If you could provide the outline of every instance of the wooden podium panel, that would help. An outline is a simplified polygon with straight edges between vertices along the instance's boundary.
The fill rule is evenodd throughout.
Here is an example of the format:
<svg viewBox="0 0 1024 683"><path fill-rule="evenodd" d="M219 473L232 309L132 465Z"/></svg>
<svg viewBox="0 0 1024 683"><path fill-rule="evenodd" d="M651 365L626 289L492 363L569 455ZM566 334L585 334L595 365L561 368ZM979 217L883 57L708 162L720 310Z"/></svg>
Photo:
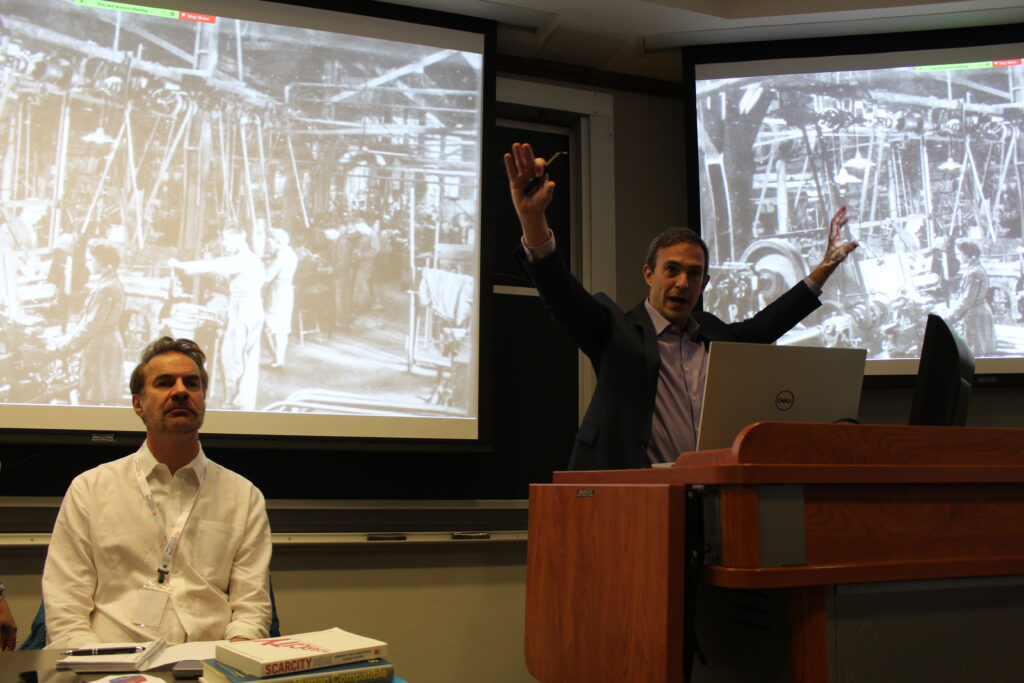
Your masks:
<svg viewBox="0 0 1024 683"><path fill-rule="evenodd" d="M526 661L532 675L544 682L657 681L682 681L684 538L685 510L683 488L664 485L553 485L532 485L530 494L526 626Z"/></svg>
<svg viewBox="0 0 1024 683"><path fill-rule="evenodd" d="M555 473L555 484L531 486L527 581L526 651L529 671L543 683L626 681L677 683L682 680L685 552L685 499L700 484L715 502L704 510L708 540L720 543L701 573L703 583L724 588L789 590L790 668L793 682L829 681L825 585L1024 575L1024 430L843 424L759 423L743 429L730 449L683 454L673 468Z"/></svg>
<svg viewBox="0 0 1024 683"><path fill-rule="evenodd" d="M958 484L848 485L804 486L807 557L807 565L838 565L862 562L918 562L959 558L1024 557L1024 497L1021 484L983 483L962 483Z"/></svg>

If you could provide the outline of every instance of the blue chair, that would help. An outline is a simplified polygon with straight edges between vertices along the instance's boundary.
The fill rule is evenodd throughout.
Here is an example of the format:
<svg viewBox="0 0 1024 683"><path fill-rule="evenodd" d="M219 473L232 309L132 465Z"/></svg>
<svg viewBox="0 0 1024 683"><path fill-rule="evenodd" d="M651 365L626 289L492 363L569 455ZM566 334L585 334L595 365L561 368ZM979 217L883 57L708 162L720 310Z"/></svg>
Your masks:
<svg viewBox="0 0 1024 683"><path fill-rule="evenodd" d="M42 649L46 646L45 615L44 607L41 601L41 603L31 625L29 634L18 649L21 650L35 650Z"/></svg>
<svg viewBox="0 0 1024 683"><path fill-rule="evenodd" d="M30 633L18 649L23 650L36 650L43 649L46 644L45 609L42 601L30 627ZM271 581L268 587L272 610L269 632L270 637L277 637L281 636L280 623L276 609L276 603Z"/></svg>

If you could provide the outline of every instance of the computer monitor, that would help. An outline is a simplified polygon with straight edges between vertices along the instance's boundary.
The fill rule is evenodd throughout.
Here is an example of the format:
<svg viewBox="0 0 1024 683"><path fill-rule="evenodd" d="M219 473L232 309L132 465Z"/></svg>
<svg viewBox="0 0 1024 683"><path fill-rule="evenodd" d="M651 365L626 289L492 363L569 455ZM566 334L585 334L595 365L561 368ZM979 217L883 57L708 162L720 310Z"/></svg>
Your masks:
<svg viewBox="0 0 1024 683"><path fill-rule="evenodd" d="M929 313L921 349L921 353L909 423L913 425L964 425L974 377L975 361L972 353L965 343L942 318Z"/></svg>

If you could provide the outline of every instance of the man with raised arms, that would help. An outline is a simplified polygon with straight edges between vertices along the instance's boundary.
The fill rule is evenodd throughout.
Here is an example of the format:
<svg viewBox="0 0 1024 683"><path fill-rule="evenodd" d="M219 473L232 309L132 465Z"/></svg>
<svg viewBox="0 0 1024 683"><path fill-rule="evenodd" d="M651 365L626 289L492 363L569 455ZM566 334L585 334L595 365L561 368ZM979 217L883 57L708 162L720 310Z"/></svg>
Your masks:
<svg viewBox="0 0 1024 683"><path fill-rule="evenodd" d="M73 480L65 496L56 521L44 569L43 587L48 647L72 648L103 642L139 642L162 638L170 642L266 638L272 614L267 583L272 544L263 495L250 482L206 458L197 435L204 421L207 378L204 353L192 340L164 337L148 345L130 379L133 409L146 426L146 441L136 453L86 471Z"/></svg>
<svg viewBox="0 0 1024 683"><path fill-rule="evenodd" d="M598 377L594 395L578 431L570 459L571 469L639 468L675 460L679 454L695 448L700 415L708 347L711 341L773 343L821 304L818 298L827 279L858 243L840 241L839 233L848 220L844 206L832 217L825 254L820 264L805 278L749 320L728 324L708 313L694 309L709 281L707 246L698 234L686 228L670 228L656 237L649 246L642 272L650 291L646 299L627 313L605 294L590 295L570 273L562 259L554 256L556 246L544 214L555 192L555 183L546 177L544 160L537 158L528 144L515 144L504 158L512 199L522 227L523 262L551 315L568 330L581 350L590 358ZM543 181L535 192L526 191L526 184L536 177Z"/></svg>

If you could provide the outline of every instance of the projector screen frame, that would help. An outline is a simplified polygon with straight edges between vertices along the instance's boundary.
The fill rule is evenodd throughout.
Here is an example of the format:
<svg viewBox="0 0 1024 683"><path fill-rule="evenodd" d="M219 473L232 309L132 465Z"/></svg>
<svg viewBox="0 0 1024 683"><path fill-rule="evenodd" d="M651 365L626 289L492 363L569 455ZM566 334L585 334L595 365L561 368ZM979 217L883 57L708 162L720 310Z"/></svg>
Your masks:
<svg viewBox="0 0 1024 683"><path fill-rule="evenodd" d="M686 190L688 223L699 232L701 228L701 177L699 171L697 104L697 66L773 60L870 55L884 53L924 51L940 46L944 48L970 48L1023 43L1024 24L1005 25L917 31L863 36L856 35L757 42L686 46L682 49L684 122L687 133L685 137L685 164L688 181ZM1009 386L1024 385L1024 357L980 359L974 383L979 386ZM865 378L865 385L879 387L912 387L918 364L916 359L895 361L868 361L868 373ZM711 270L717 265L712 257Z"/></svg>
<svg viewBox="0 0 1024 683"><path fill-rule="evenodd" d="M285 17L285 20L281 22L283 26L293 21L290 17L297 13L292 8L308 8L313 14L313 19L308 19L305 25L317 28L329 27L339 31L339 25L343 28L348 25L350 16L354 21L351 22L353 35L370 36L366 43L374 40L399 40L395 37L400 32L395 26L408 26L423 36L423 42L416 44L442 55L445 53L458 55L458 47L445 51L435 49L438 44L444 45L445 41L447 41L450 45L473 45L463 48L476 53L465 58L476 69L480 79L472 81L478 88L475 102L470 104L470 108L477 107L476 127L471 129L470 135L476 134L475 155L471 153L469 158L474 164L475 171L472 175L477 175L473 182L477 182L475 214L478 217L476 226L460 227L463 231L473 233L467 248L439 252L451 262L459 263L473 252L472 242L476 242L475 255L470 257L470 261L475 261L471 266L479 275L468 300L476 308L476 314L471 313L469 324L459 323L457 318L455 322L446 323L451 327L451 335L463 334L466 337L455 336L449 346L455 349L447 358L442 357L443 352L440 347L443 346L439 341L436 352L433 350L429 353L420 352L420 357L417 356L415 331L410 333L414 341L406 343L406 353L409 357L405 359L403 365L407 364L410 371L415 367L417 371L416 382L403 382L400 378L387 377L381 380L374 378L362 382L368 387L362 395L356 391L336 391L336 389L347 389L348 387L337 385L337 380L330 379L338 376L344 376L343 366L334 365L325 360L317 361L320 365L311 365L310 368L315 368L311 373L308 368L301 375L296 374L294 380L290 380L290 371L296 369L295 360L290 366L286 362L283 367L277 367L277 363L268 371L266 367L259 371L265 378L265 385L275 381L282 382L282 388L278 391L286 400L276 402L284 406L276 409L277 413L267 413L262 405L278 399L272 395L271 398L263 398L261 395L259 406L261 411L246 413L244 405L236 405L229 401L231 389L224 388L227 385L222 381L218 367L222 355L218 353L217 345L204 341L204 337L200 337L200 328L216 315L219 316L220 321L226 316L230 324L230 302L225 306L222 296L219 309L216 304L209 306L209 310L201 310L198 316L199 323L195 323L196 334L181 333L172 326L169 332L172 336L195 336L205 347L208 356L208 367L214 380L211 384L211 401L208 401L207 427L210 431L241 435L245 434L268 434L287 436L288 435L304 436L304 435L313 435L327 439L337 438L343 440L374 439L380 434L387 435L387 437L398 437L413 443L422 440L487 442L487 416L484 414L484 411L487 409L488 401L485 393L489 390L487 386L486 368L488 363L488 352L484 347L488 344L487 319L489 302L486 293L489 291L489 259L486 258L489 236L481 229L488 224L484 212L487 210L483 205L483 190L493 176L493 169L485 162L493 153L488 149L489 126L492 118L492 103L493 103L493 94L494 94L494 75L493 52L495 43L495 26L493 22L439 12L384 4L375 2L350 2L342 12L322 2L295 2L294 0L276 3L234 3L240 12L256 12L266 14L267 7L277 8L278 16ZM50 384L42 385L38 391L30 384L28 390L22 390L25 385L16 385L17 392L10 391L10 398L5 394L4 417L3 421L0 421L0 427L17 429L29 427L43 430L53 429L54 425L60 425L61 430L89 430L97 428L127 433L140 427L129 410L120 408L127 405L124 392L120 398L101 400L99 403L112 408L102 407L88 401L82 401L85 407L78 409L81 412L74 414L70 418L50 414L64 407L55 405L40 405L30 416L26 410L34 410L26 404L34 402L36 392L45 399L47 392L50 390ZM48 363L54 363L50 360L50 354L68 353L69 361L63 361L63 376L73 379L78 373L77 352L67 352L60 345L70 333L68 331L64 337L52 338L52 328L46 330L45 349L43 348L42 336L37 340L38 348L25 346L26 350L23 353L25 359L29 359L40 368L46 368ZM50 225L50 235L46 244L54 253L60 253L59 245L55 247L54 233L56 232L55 226L68 231L67 224L78 230L79 223L85 213L85 227L91 226L89 219L97 202L95 200L86 213L84 207L80 214L71 219L66 208L51 200L49 208L52 208L45 221L40 223L37 232L41 235L45 232L45 223ZM65 75L71 68L79 71L70 83L54 79L54 85L45 85L54 89L60 87L87 89L97 85L89 80L96 68L91 67L92 62L89 62L83 57L83 65L67 64L67 60L63 60L64 63L53 63L53 75L50 75L49 70L41 78L68 79L68 76ZM104 80L97 80L101 88L106 87L108 100L118 101L117 99L121 93L130 92L132 88L144 88L149 87L151 90L159 86L153 84L158 79L152 75L133 77L130 69L127 75L115 73ZM203 262L217 261L217 232L210 232L208 227L202 227L202 254L194 251L191 254L168 249L162 258L175 257L171 261L192 258L192 263L202 265ZM262 227L254 224L257 222L256 216L263 212L264 206L258 206L255 212L251 200L248 214L240 212L241 221L246 226L248 240L252 243L249 246L259 255L263 240L268 239L267 225L270 224L269 217ZM127 127L127 113L123 116L125 123L121 125L121 133L116 132L117 121L99 119L101 125L96 129L96 135L87 142L98 145L97 150L107 150L112 143L117 150L120 136L125 135L124 129ZM144 343L161 333L168 333L166 330L157 331L168 319L174 318L177 315L173 309L168 314L167 305L160 311L160 325L157 325L155 318L148 323L152 326L148 334L142 333L138 339L133 339L126 343L125 366L129 369L128 356L132 359ZM180 265L177 272L179 273L178 280L187 282L191 289L191 296L198 298L200 292L212 288L208 278L222 276L221 272L208 270L182 270ZM83 50L82 39L76 43L72 42L78 38L69 28L68 38L63 41L59 26L61 22L55 21L53 30L49 30L50 27L39 27L39 36L58 40L53 53L60 56L59 50L66 48L73 53L76 48L81 53L89 54L89 46ZM343 77L338 83L355 82L356 84L369 79L370 87L376 87L371 77L375 75L374 69L378 61L381 62L380 70L388 69L383 65L385 62L369 51L365 60L355 64L355 76ZM453 189L448 187L453 166L445 167L444 162L452 153L441 147L442 162L436 165L440 170L442 180L436 182L446 184L434 192L439 195L438 203L446 202L454 205L465 201L460 195L453 199L448 195ZM341 209L337 209L341 221L347 221L353 230L359 230L360 226L358 225L358 220L355 219L358 207L346 206L341 187L336 194L333 185L331 189L331 205L342 207ZM393 279L399 281L397 287L400 287L402 278L411 278L412 284L406 284L407 291L416 289L416 283L419 282L419 272L420 272L420 252L421 250L421 235L417 233L415 255L404 260L408 261L415 257L416 263L411 267L406 263L405 268L410 271L409 274L403 273ZM207 3L190 2L189 0L171 6L182 11L183 18L186 11L199 12L205 7L224 12L225 18L232 15L224 11L224 8L231 4L230 0L211 0ZM385 182L409 183L409 178L415 177L416 181L428 178L430 159L424 159L423 168L401 167L399 171L384 171L394 173L396 178L400 178L399 180ZM238 95L243 104L240 105L240 110L248 104L251 105L253 103L254 95L251 92L245 92L243 87L238 87L239 93L232 91L232 84L222 81L216 81L217 94L223 95L226 100L234 95ZM296 167L296 152L292 149L291 139L288 139L288 151L290 152L291 166L288 166L287 161L278 161L280 170L277 177L282 180L292 180L294 186L302 183L300 170L294 170L294 179L285 177ZM67 257L67 269L71 270L73 265L78 271L85 272L85 246L81 238L73 247L63 247L69 252L73 248L75 255ZM246 123L243 116L235 112L235 115L244 120L237 127L241 128L243 141L238 147L241 148L241 151L235 150L235 155L238 157L246 154L246 164L249 163L248 159L256 157L256 145L253 144L251 149L245 149L245 126L249 125L250 127L258 126L259 123ZM305 218L305 228L312 235L315 230L317 239L321 242L326 240L318 234L323 233L331 233L331 230L322 222L313 223L309 220L310 213L306 206L302 206L302 213ZM408 314L410 331L414 329L414 325L424 328L419 317L425 318L432 337L440 335L440 332L435 335L434 330L440 330L440 321L434 321L433 327L429 327L431 321L428 313L414 319L411 310L414 306L411 302L406 304L410 309ZM82 282L83 278L71 277L66 276L61 281L63 284L50 286L56 287L57 298L61 296L62 289L69 290L74 295L76 288L84 289L84 282ZM390 393L385 394L386 400L383 401L366 400L367 395L365 392L367 391L376 391L376 382L380 382L382 386L387 382L390 383ZM446 397L443 395L442 366L445 360L450 361L448 385L456 385L448 388L456 396L445 404ZM12 50L12 54L27 60L31 64L43 64L48 57L42 51L37 54L28 53L27 50L23 50L20 55ZM175 284L174 266L171 267L170 285L164 285L163 291L170 298L174 296L181 300L180 284ZM248 169L245 171L245 187L259 187L259 182L264 181L264 188L276 178L267 171L265 177L253 179L248 177ZM434 421L442 428L434 429L428 425L426 430L419 431L407 428L423 416L422 422L429 422L432 417L441 417L443 419ZM308 386L315 390L325 387L332 391L317 393L317 391L307 392L312 395L307 399L305 395L293 401L293 397L303 392L290 393L285 397L284 392L291 392L296 384L300 388ZM96 154L100 159L107 155L106 168L101 165L97 172L100 175L100 187L109 167L119 165L112 162L116 153L116 151L108 155L104 152ZM124 246L121 246L122 253L133 246L133 242L135 241L136 234L132 231L133 226L120 226L122 236L126 232L129 234L123 243ZM436 400L433 398L428 402L423 398L427 394L417 389L434 381L435 367L436 366ZM153 44L162 46L166 44L168 52L173 54L174 45L165 40L162 43L160 37L143 30L139 31L139 34L153 41ZM234 34L239 44L237 59L239 74L242 73L242 48L244 38L248 35L239 30L237 34ZM205 223L198 223L201 226L221 220L222 215L208 216L209 208L205 212L200 208L193 209L193 212L204 215ZM421 60L421 69L436 69L435 64L444 57L434 58L432 54ZM51 383L58 392L68 383L47 377L44 371L40 370L37 376ZM378 354L383 360L380 365L390 369L392 366L397 369L398 365L391 357L397 354L386 355L385 353ZM106 108L109 103L90 93L87 102L92 103L95 108ZM182 75L182 89L196 85L195 77L191 72ZM301 104L296 96L294 101L288 99L286 94L284 108L289 109L287 113L292 114ZM154 200L153 196L157 194L155 189L143 202L147 208L151 208L155 204L158 208L162 199L158 197ZM371 227L371 230L380 230L380 242L383 244L385 228L391 228L392 225L379 219L380 227ZM110 55L97 45L94 50L98 56L88 58L100 62ZM373 284L372 280L358 280L360 276L353 275L355 286L364 289ZM134 317L130 324L122 321L121 328L130 329L134 337L138 333ZM399 319L404 325L405 311L398 310L396 314L395 310L389 311L389 318ZM391 73L402 73L401 69L391 69L391 73L387 73L387 78L394 78L394 81L384 81L384 77L375 80L384 81L383 85L386 86L400 78L392 76ZM314 50L320 48L327 53L331 48L330 42L312 43ZM468 73L469 69L461 61L453 67L446 66L446 75L461 65L462 73ZM73 311L65 330L75 330L75 313ZM317 329L323 328L322 334L336 334L336 331L325 328L322 319ZM319 416L316 417L311 416L317 412L331 416L328 420L318 420ZM464 379L468 375L470 378L477 378L481 384L473 388L472 382ZM99 229L101 237L107 237L105 220ZM271 215L271 199L266 198L266 215ZM195 50L197 54L202 54L203 49L197 37ZM74 138L74 144L82 145L90 136L85 136L79 141L78 137ZM468 352L458 351L460 340L469 338L470 342L463 342L462 345ZM434 271L449 267L441 264L438 256L438 263L433 265ZM126 283L125 289L129 289L129 299L131 299L132 296L138 299L137 293L130 290L130 285ZM259 160L263 161L263 140L260 139ZM426 307L433 305L433 292L427 291L426 295L431 298ZM135 152L136 156L145 151L138 142ZM332 266L330 259L323 259L320 263L326 262L329 268L332 267L337 271L338 266ZM51 273L56 268L44 260L42 266L51 269ZM325 315L329 327L333 323L330 312ZM294 326L293 334L298 342L301 334ZM337 303L338 293L334 293L335 301L331 303L337 308L342 305ZM457 307L453 318L465 315ZM67 403L66 397L52 401L51 403ZM297 114L296 117L305 117L303 121L311 120L306 113ZM375 288L377 290L377 297L381 299L379 291L384 287L378 283ZM157 136L155 132L150 133L147 145ZM189 144L189 134L179 135L187 141L182 146ZM246 67L252 69L250 62L255 62L250 54ZM139 168L152 167L154 163L143 165L140 160ZM438 91L444 97L450 96L438 86ZM310 75L310 80L321 78L318 73ZM365 364L369 365L373 360L379 360L368 356ZM161 167L160 183L167 170ZM302 412L307 409L307 406L313 406L311 414ZM406 396L409 400L403 403L394 397L402 397L404 399ZM110 128L114 138L104 129L103 124ZM410 63L414 64L419 57L409 57ZM343 235L337 238L335 244L341 245ZM326 277L338 279L339 277L335 272ZM344 167L341 167L335 174L341 173L344 179ZM416 130L415 121L410 123L410 130ZM100 220L93 217L92 225L98 225ZM281 138L292 135L291 131L278 136ZM223 151L224 141L219 139L220 151ZM157 270L144 261L143 267ZM410 301L410 295L403 293L400 296ZM422 410L417 409L417 401L423 403ZM311 153L316 154L315 141L309 146L315 150ZM167 88L165 87L160 92L167 97ZM258 114L261 112L258 103L254 105ZM318 133L307 133L307 140ZM402 123L396 123L392 128L397 130ZM288 155L279 152L283 160L288 158ZM440 231L441 218L437 218L438 230ZM185 297L190 295L188 287L184 290ZM417 296L422 300L423 286ZM163 21L163 19L146 18L150 21ZM281 76L281 86L287 78L287 76ZM449 100L454 112L455 100ZM140 225L145 221L148 224L149 218L139 220ZM390 305L391 299L384 299L385 305ZM128 306L125 307L124 318L130 310ZM77 402L72 391L71 403ZM299 282L296 282L296 290L302 289ZM335 194L340 198L335 205L334 198ZM400 95L394 96L396 101L402 100ZM386 125L380 127L385 129L383 134L388 134ZM397 249L393 261L399 259ZM297 350L298 343L293 344L292 350ZM391 345L400 349L400 342ZM320 17L322 26L314 21ZM273 201L279 201L279 196L275 194ZM10 213L18 209L8 210L8 220L10 218ZM468 373L462 371L463 367L469 367ZM319 383L318 378L326 378L326 381ZM359 105L365 108L376 105L368 104L367 105ZM130 160L131 151L124 154ZM290 197L289 188L283 194ZM289 209L292 213L298 213L298 209ZM302 327L301 317L298 322L298 328ZM231 37L227 30L220 32ZM209 241L212 235L212 254ZM205 307L193 306L191 308L194 309L201 309ZM200 241L191 237L193 244ZM12 15L11 22L19 20ZM348 96L350 93L342 92L341 96ZM135 15L124 13L124 16L133 17ZM79 120L89 117L78 115ZM334 21L332 17L345 17ZM122 269L124 268L124 256L122 255ZM297 251L306 245L296 246ZM299 303L296 301L296 311L299 310ZM184 115L185 120L189 120L188 113ZM183 131L185 129L185 123L180 124ZM58 259L56 257L52 257L55 265ZM299 142L296 142L295 149L299 149ZM324 252L325 257L334 253ZM410 343L415 347L409 352ZM322 395L324 393L330 394L324 399ZM141 134L136 134L138 138L144 139ZM266 341L263 344L265 350L268 345ZM358 416L362 414L370 417L364 418ZM103 10L88 10L101 13ZM153 305L154 314L158 305ZM361 352L367 354L367 349L362 349ZM367 201L367 212L371 203ZM202 274L212 272L214 276ZM405 207L394 214L397 216ZM120 30L120 19L118 20L118 30ZM448 61L455 61L450 55ZM229 115L233 113L231 109L227 110ZM267 364L269 361L261 361L261 364ZM299 158L300 165L305 159ZM235 55L230 53L227 55L232 58ZM218 76L220 72L214 72L214 76ZM303 194L305 190L299 190L299 194ZM54 195L60 197L56 189ZM207 206L212 206L212 201L208 202ZM62 224L62 214L66 224ZM365 230L366 222L363 223L362 228ZM153 282L158 282L157 278L152 278ZM463 33L468 39L459 36ZM117 38L114 39L114 44L118 44ZM330 135L333 131L328 130L327 135ZM30 33L33 39L37 35ZM379 137L382 135L380 131L376 135ZM193 95L198 100L200 95ZM170 157L171 152L167 152L167 157ZM226 167L230 162L223 162ZM147 283L152 290L152 283ZM427 337L421 332L420 337ZM116 2L110 5L119 6ZM238 217L227 217L237 220ZM435 245L435 256L438 253ZM280 142L279 149L284 146ZM128 145L120 145L125 149ZM228 175L228 171L224 171L224 175ZM60 187L55 180L54 185ZM329 279L327 287L331 287ZM125 34L130 35L126 28ZM308 87L310 84L300 84ZM147 91L146 97L151 97ZM301 140L301 130L298 132ZM274 211L279 211L275 205ZM141 235L141 228L138 230L138 233ZM183 236L180 240L186 242ZM68 301L73 301L69 295ZM387 349L388 352L392 351L390 347ZM141 48L139 49L139 54L142 54ZM335 61L341 57L334 57ZM158 68L155 72L159 76ZM81 131L74 135L81 135ZM265 190L264 194L271 194ZM196 199L190 195L189 199ZM342 247L338 247L338 251L340 252ZM122 279L126 278L122 272ZM416 303L417 307L424 307ZM56 345L56 349L53 349L52 345ZM197 23L196 26L201 26L201 23ZM34 46L28 49L39 48ZM110 116L109 119L114 119L114 116ZM85 233L85 228L82 228L82 232ZM462 288L468 291L469 287ZM276 86L278 81L273 81ZM45 87L40 87L45 92ZM204 94L209 99L213 98ZM126 136L126 139L131 140L131 138ZM333 234L326 239L331 239ZM383 275L378 279L383 280ZM384 20L381 24L378 20ZM186 22L180 22L184 26ZM373 26L373 22L379 22ZM450 97L456 97L458 93ZM313 173L316 170L306 172ZM322 270L322 266L316 266ZM319 406L327 406L322 409ZM355 408L349 411L349 407ZM319 424L311 424L318 421ZM371 159L370 166L374 161ZM460 296L464 293L459 291ZM169 140L174 139L172 135ZM455 216L454 218L460 218L460 216ZM330 296L330 292L328 291L328 298ZM236 174L241 177L243 174ZM210 174L216 177L217 174ZM230 23L226 25L230 28ZM310 87L315 87L315 83ZM123 164L127 166L129 162ZM320 194L325 194L323 190ZM44 242L40 242L40 245L44 244ZM217 324L223 324L222 322L218 322ZM390 328L386 332L391 332ZM260 336L265 336L260 332ZM464 303L463 310L466 308ZM382 346L381 351L385 350ZM121 215L124 215L123 209ZM348 305L353 306L351 302ZM40 56L42 56L42 60L40 60ZM348 78L348 80L344 80L344 78ZM344 133L344 129L342 129L342 133ZM79 394L79 398L81 398L81 394Z"/></svg>
<svg viewBox="0 0 1024 683"><path fill-rule="evenodd" d="M486 200L487 188L501 182L498 150L492 146L496 82L495 60L496 24L491 21L433 11L374 2L352 2L342 12L475 33L483 37L481 115L479 255L479 389L476 396L477 434L476 439L418 438L384 438L202 433L201 438L208 456L253 480L269 498L329 498L419 500L525 499L527 484L537 478L526 464L511 463L506 456L496 457L493 442L494 368L492 260L493 236L488 228L498 208ZM8 446L0 479L0 496L61 495L72 477L88 468L132 452L144 439L141 421L135 429L66 429L57 421L48 428L0 428L0 441ZM333 8L326 3L285 0L276 4L327 10ZM132 411L126 400L123 411Z"/></svg>

